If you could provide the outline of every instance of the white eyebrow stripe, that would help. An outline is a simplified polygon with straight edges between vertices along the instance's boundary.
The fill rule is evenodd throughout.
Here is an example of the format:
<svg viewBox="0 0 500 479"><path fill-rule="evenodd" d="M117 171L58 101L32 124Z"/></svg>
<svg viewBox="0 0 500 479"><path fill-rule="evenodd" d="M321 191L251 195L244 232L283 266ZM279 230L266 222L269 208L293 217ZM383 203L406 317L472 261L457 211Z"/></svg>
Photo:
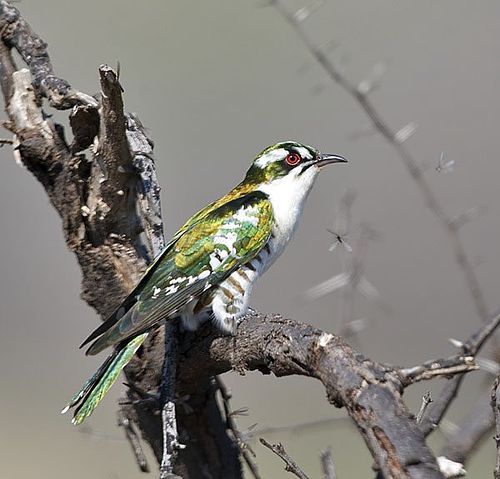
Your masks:
<svg viewBox="0 0 500 479"><path fill-rule="evenodd" d="M306 148L302 147L294 147L293 149L298 152L303 159L312 159L312 156L310 152Z"/></svg>
<svg viewBox="0 0 500 479"><path fill-rule="evenodd" d="M261 168L265 168L269 164L278 160L285 158L287 154L287 150L283 148L279 148L271 151L263 155L255 161L255 165Z"/></svg>

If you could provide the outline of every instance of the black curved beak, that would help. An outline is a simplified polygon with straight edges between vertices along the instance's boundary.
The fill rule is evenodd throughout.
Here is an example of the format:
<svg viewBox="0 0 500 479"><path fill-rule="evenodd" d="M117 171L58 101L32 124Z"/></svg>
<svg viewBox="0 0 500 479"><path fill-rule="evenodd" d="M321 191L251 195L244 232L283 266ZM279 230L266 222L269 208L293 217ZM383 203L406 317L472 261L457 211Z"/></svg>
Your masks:
<svg viewBox="0 0 500 479"><path fill-rule="evenodd" d="M330 164L335 163L345 163L349 161L343 157L339 155L331 154L321 154L321 158L317 160L316 165L320 167Z"/></svg>

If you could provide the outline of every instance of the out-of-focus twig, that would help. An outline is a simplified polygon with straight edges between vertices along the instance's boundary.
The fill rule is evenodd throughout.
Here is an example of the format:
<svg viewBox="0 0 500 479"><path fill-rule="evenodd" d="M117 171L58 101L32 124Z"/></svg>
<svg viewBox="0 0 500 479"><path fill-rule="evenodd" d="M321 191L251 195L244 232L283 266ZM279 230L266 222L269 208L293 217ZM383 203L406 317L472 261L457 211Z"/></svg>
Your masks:
<svg viewBox="0 0 500 479"><path fill-rule="evenodd" d="M448 381L437 400L429 407L427 416L422 421L420 426L425 435L430 434L438 425L457 394L461 384L464 378L464 374L460 374ZM495 312L488 321L480 328L465 342L461 348L463 354L473 356L477 354L487 339L494 333L500 322L500 311Z"/></svg>
<svg viewBox="0 0 500 479"><path fill-rule="evenodd" d="M219 376L215 376L215 381L221 395L227 426L231 431L245 461L251 473L255 479L261 479L257 466L251 456L256 456L255 455L250 446L241 433L238 428L234 417L236 412L231 410L230 401L232 397L231 393Z"/></svg>
<svg viewBox="0 0 500 479"><path fill-rule="evenodd" d="M458 425L455 425L453 432L448 434L442 422L440 428L447 438L444 447L441 449L440 454L455 462L461 463L465 463L471 455L480 445L483 438L488 437L494 423L493 413L490 406L491 394L491 389L481 393L474 403L465 417Z"/></svg>
<svg viewBox="0 0 500 479"><path fill-rule="evenodd" d="M259 437L259 442L269 449L279 457L285 462L285 470L293 474L300 479L309 479L308 477L302 470L298 465L287 453L281 443L276 444L272 444L268 443L265 439Z"/></svg>
<svg viewBox="0 0 500 479"><path fill-rule="evenodd" d="M139 439L136 431L132 423L126 415L124 409L118 409L118 425L122 427L125 433L126 438L131 446L134 456L139 467L142 472L150 472L146 457L144 453Z"/></svg>
<svg viewBox="0 0 500 479"><path fill-rule="evenodd" d="M320 456L321 460L324 479L337 479L336 471L333 460L331 448L327 448L326 450L322 452Z"/></svg>
<svg viewBox="0 0 500 479"><path fill-rule="evenodd" d="M324 281L309 289L305 294L308 299L315 300L339 290L343 292L340 311L341 321L340 333L348 340L354 340L357 334L364 326L365 321L361 319L354 319L354 302L356 293L359 293L369 300L373 302L386 312L390 310L389 306L382 300L378 291L366 277L364 273L364 263L368 241L377 236L374 231L368 224L362 224L357 238L352 248L346 243L340 233L328 230L337 236L335 244L341 244L343 251L342 272Z"/></svg>
<svg viewBox="0 0 500 479"><path fill-rule="evenodd" d="M310 39L302 26L302 22L288 9L283 0L271 0L271 2L299 37L309 52L323 68L331 79L349 94L360 106L371 121L374 127L394 149L420 191L426 204L439 221L448 236L456 261L464 276L469 291L473 300L478 316L484 321L488 316L488 310L480 284L471 262L467 254L459 233L459 228L447 213L426 179L420 167L403 143L410 135L406 133L401 135L402 130L394 132L389 126L372 103L368 95L372 88L367 88L361 83L360 87L352 84L328 57L325 52Z"/></svg>
<svg viewBox="0 0 500 479"><path fill-rule="evenodd" d="M323 68L331 80L340 86L359 105L370 120L374 128L391 146L395 151L422 195L425 203L441 225L448 239L456 262L461 271L470 294L478 316L483 321L487 321L489 310L478 278L474 269L473 261L469 257L460 234L460 229L464 223L449 215L424 175L423 170L403 143L415 132L416 126L412 123L397 131L393 131L369 98L370 93L378 83L378 78L362 82L358 85L352 84L334 62L330 60L326 52L314 43L307 34L302 24L302 18L295 15L287 7L284 0L270 0L270 1L302 41L306 48L314 58ZM457 376L445 386L433 409L436 413L442 411L434 417L442 417L456 395L462 380L461 376ZM450 160L445 161L442 154L436 171L441 172L451 171L454 161ZM494 352L497 360L500 353L500 343L495 339ZM460 215L459 219L463 217L469 221L468 215Z"/></svg>
<svg viewBox="0 0 500 479"><path fill-rule="evenodd" d="M261 435L269 435L283 433L287 433L291 434L298 433L302 433L309 429L319 429L325 427L329 427L333 424L343 423L348 426L352 426L352 422L347 417L336 417L332 418L322 419L293 424L277 427L269 427L261 428L254 430L252 436Z"/></svg>

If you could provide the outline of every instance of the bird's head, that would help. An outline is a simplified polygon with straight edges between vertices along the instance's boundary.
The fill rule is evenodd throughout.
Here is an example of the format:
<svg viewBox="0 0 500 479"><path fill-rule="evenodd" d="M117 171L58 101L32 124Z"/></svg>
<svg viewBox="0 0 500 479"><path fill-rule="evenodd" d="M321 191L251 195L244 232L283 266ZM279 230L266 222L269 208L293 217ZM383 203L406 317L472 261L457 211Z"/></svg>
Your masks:
<svg viewBox="0 0 500 479"><path fill-rule="evenodd" d="M332 154L324 154L312 147L293 141L288 141L275 144L265 149L256 157L246 175L244 182L256 185L269 185L276 182L305 187L309 189L321 167L329 164L348 161L341 156Z"/></svg>

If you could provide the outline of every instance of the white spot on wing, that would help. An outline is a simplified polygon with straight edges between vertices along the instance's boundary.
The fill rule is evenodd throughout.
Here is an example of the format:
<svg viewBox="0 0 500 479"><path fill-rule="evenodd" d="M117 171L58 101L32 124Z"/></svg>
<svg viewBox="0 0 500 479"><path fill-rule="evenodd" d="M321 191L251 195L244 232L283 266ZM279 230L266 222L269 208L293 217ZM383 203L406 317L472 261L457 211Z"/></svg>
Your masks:
<svg viewBox="0 0 500 479"><path fill-rule="evenodd" d="M215 270L221 263L221 261L214 255L213 254L210 258L209 264L212 270Z"/></svg>
<svg viewBox="0 0 500 479"><path fill-rule="evenodd" d="M167 296L174 293L178 291L178 286L174 284L175 285L171 285L166 288L165 289L165 295Z"/></svg>
<svg viewBox="0 0 500 479"><path fill-rule="evenodd" d="M204 270L198 277L199 279L203 279L209 276L210 275L210 271L208 270Z"/></svg>
<svg viewBox="0 0 500 479"><path fill-rule="evenodd" d="M154 285L152 299L156 299L161 291L161 288L159 288L155 286Z"/></svg>

